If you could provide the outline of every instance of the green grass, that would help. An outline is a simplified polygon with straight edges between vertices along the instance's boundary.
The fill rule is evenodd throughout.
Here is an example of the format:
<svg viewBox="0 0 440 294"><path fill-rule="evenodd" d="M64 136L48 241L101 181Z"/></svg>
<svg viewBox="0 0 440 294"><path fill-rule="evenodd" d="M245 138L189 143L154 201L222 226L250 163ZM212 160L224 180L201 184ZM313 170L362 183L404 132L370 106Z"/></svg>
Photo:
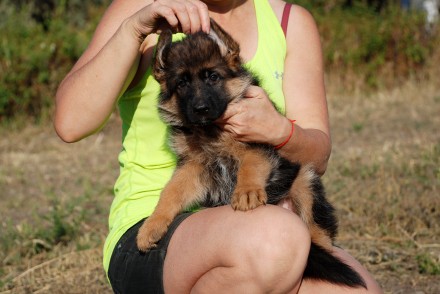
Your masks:
<svg viewBox="0 0 440 294"><path fill-rule="evenodd" d="M434 257L431 256L427 254L421 254L416 256L417 261L418 263L419 273L423 274L436 275L440 275L440 263L438 260L434 260Z"/></svg>

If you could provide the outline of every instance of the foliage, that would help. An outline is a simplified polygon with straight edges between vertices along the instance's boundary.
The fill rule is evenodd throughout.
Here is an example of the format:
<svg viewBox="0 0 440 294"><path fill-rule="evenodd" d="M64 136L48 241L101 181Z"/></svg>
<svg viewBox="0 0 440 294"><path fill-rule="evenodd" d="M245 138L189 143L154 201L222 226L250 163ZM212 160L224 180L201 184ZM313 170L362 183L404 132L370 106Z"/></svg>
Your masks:
<svg viewBox="0 0 440 294"><path fill-rule="evenodd" d="M7 1L0 4L0 29L2 33L0 37L0 122L22 115L32 117L36 121L48 116L53 103L53 99L56 88L63 77L72 66L87 45L98 18L102 11L84 1L49 1L57 4L50 10L41 11L36 9L38 2L49 2L47 1L23 1L11 2Z"/></svg>
<svg viewBox="0 0 440 294"><path fill-rule="evenodd" d="M434 275L440 275L440 263L433 261L433 258L426 254L420 254L416 256L419 268L419 273Z"/></svg>
<svg viewBox="0 0 440 294"><path fill-rule="evenodd" d="M377 12L377 6L367 4L362 1L354 1L353 5L349 8L339 2L343 1L332 1L325 6L315 7L311 1L297 1L309 8L317 21L321 36L323 45L325 65L328 73L336 75L343 80L343 86L347 89L354 87L349 82L359 78L364 89L398 86L401 82L411 76L420 75L427 68L434 65L428 61L439 51L435 52L436 46L440 41L440 37L436 31L426 31L425 16L417 11L407 11L400 9L399 5L390 4Z"/></svg>
<svg viewBox="0 0 440 294"><path fill-rule="evenodd" d="M16 1L7 0L0 2L0 29L2 33L0 37L0 124L22 116L33 118L36 122L47 119L50 115L57 86L85 48L100 17L109 0L20 0ZM378 6L379 1L350 1L346 0L316 1L297 0L295 2L309 9L317 21L322 39L326 71L329 76L336 76L345 90L391 88L399 85L409 77L426 75L426 70L436 66L431 60L440 60L439 51L435 51L435 45L440 43L440 29L426 32L424 16L413 11L402 11L397 4L400 1L388 1L388 6Z"/></svg>

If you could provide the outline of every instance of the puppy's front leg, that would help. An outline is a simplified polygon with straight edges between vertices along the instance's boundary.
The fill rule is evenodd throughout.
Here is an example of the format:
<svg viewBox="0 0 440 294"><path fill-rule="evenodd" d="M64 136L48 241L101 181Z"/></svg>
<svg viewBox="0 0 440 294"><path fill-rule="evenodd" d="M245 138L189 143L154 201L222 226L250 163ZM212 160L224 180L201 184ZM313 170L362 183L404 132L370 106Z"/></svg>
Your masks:
<svg viewBox="0 0 440 294"><path fill-rule="evenodd" d="M265 154L258 150L248 149L240 156L240 164L237 176L237 183L232 197L231 204L234 209L244 211L250 210L267 203L267 195L265 189L268 178L270 174L271 168L270 162Z"/></svg>
<svg viewBox="0 0 440 294"><path fill-rule="evenodd" d="M137 237L137 245L140 251L146 251L155 246L156 242L160 240L165 234L170 224L179 213L206 194L205 188L202 184L201 177L203 174L203 166L194 162L187 162L176 169L172 177L162 192L158 203L152 215L148 217L140 228Z"/></svg>

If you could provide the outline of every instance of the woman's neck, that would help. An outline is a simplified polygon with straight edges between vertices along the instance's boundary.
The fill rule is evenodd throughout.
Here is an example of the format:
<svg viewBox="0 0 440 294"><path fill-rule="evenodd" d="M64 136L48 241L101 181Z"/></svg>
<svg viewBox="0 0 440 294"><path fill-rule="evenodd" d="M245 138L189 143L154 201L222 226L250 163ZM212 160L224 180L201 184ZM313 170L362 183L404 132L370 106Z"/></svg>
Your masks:
<svg viewBox="0 0 440 294"><path fill-rule="evenodd" d="M255 54L258 44L258 34L256 14L254 4L254 0L226 0L222 1L216 0L206 0L210 12L210 16L227 32L231 35L234 40L239 43L241 50L241 57L246 61L250 60ZM224 8L220 9L215 4L220 4Z"/></svg>
<svg viewBox="0 0 440 294"><path fill-rule="evenodd" d="M254 11L254 5L253 0L227 0L223 1L217 0L206 0L205 2L208 6L210 16L221 26L227 31L231 29L237 30L243 22L253 19Z"/></svg>
<svg viewBox="0 0 440 294"><path fill-rule="evenodd" d="M204 0L203 2L208 5L208 8L212 15L218 15L223 17L227 17L233 15L237 9L238 8L239 8L247 2L251 1L249 0Z"/></svg>

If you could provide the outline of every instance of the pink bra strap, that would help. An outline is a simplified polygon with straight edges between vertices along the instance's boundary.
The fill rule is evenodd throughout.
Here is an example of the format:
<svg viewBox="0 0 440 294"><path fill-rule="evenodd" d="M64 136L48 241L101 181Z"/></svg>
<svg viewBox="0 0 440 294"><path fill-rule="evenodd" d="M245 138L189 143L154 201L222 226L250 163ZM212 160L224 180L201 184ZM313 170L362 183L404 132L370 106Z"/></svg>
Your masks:
<svg viewBox="0 0 440 294"><path fill-rule="evenodd" d="M291 3L286 3L284 7L281 23L281 26L283 30L285 37L287 33L288 22L290 14L290 10L292 5Z"/></svg>

